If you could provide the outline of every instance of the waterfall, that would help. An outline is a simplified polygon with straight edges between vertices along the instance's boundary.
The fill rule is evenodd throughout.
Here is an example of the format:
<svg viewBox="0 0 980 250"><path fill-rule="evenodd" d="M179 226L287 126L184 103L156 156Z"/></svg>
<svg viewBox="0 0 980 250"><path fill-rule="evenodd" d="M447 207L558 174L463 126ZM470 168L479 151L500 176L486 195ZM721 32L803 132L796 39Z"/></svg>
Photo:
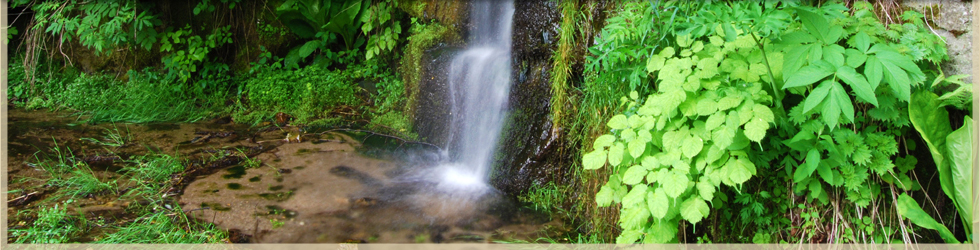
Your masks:
<svg viewBox="0 0 980 250"><path fill-rule="evenodd" d="M467 48L453 58L449 71L449 87L451 111L451 123L448 140L448 149L449 163L442 165L442 179L439 183L439 189L455 192L480 193L488 189L488 180L489 170L504 120L511 81L511 35L514 6L512 1L477 0L472 2L470 16L472 26Z"/></svg>

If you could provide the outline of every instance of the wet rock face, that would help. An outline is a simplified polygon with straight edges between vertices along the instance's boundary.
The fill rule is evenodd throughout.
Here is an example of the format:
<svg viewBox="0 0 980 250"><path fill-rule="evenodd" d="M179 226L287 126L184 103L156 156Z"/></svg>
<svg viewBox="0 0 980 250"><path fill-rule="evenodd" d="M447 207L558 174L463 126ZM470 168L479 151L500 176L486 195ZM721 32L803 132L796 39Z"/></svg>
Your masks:
<svg viewBox="0 0 980 250"><path fill-rule="evenodd" d="M415 127L420 139L443 148L447 148L451 117L451 107L449 101L449 85L447 81L449 68L454 56L463 48L452 46L441 46L427 50L422 57L423 70L419 82L419 92L417 96L417 104L414 122Z"/></svg>
<svg viewBox="0 0 980 250"><path fill-rule="evenodd" d="M947 44L949 60L941 64L943 72L948 76L959 74L971 74L972 60L971 61L972 33L972 13L971 6L972 2L955 0L917 0L913 1L903 1L903 5L909 7L925 15L934 17L929 24L933 27L936 34L940 35ZM972 82L972 76L963 79L965 82Z"/></svg>
<svg viewBox="0 0 980 250"><path fill-rule="evenodd" d="M562 183L568 171L566 167L559 163L563 157L557 153L562 140L553 133L550 115L551 85L550 81L551 57L557 45L558 28L561 19L558 6L552 1L515 1L515 6L512 49L513 64L512 83L507 120L504 127L494 162L494 171L491 177L492 184L499 190L513 194L525 192L535 183L542 184L552 180Z"/></svg>

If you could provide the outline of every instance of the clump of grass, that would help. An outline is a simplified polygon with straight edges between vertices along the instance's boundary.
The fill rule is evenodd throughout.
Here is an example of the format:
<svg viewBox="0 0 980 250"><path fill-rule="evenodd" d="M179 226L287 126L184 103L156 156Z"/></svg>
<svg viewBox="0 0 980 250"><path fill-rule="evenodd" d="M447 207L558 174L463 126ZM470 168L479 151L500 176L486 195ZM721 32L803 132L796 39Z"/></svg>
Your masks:
<svg viewBox="0 0 980 250"><path fill-rule="evenodd" d="M73 198L91 194L95 194L108 191L115 191L117 185L115 180L103 182L96 177L91 169L86 164L76 164L76 168L71 171L70 176L61 178L53 178L48 181L49 185L61 187L58 192Z"/></svg>
<svg viewBox="0 0 980 250"><path fill-rule="evenodd" d="M207 224L189 220L179 207L175 206L173 210L169 211L162 209L158 212L149 214L139 218L125 226L117 227L118 231L109 234L94 243L124 244L163 244L186 243L221 243L228 238L227 233L216 228L213 224L207 223Z"/></svg>
<svg viewBox="0 0 980 250"><path fill-rule="evenodd" d="M519 195L518 198L521 202L530 203L535 210L549 213L553 215L556 212L566 212L563 208L563 204L567 199L567 195L570 190L569 186L558 185L552 182L542 185L536 185L530 189L530 191L522 195Z"/></svg>
<svg viewBox="0 0 980 250"><path fill-rule="evenodd" d="M170 179L173 174L181 172L186 168L182 165L177 158L169 155L160 154L158 155L151 155L137 156L131 161L133 165L122 168L123 172L130 174L132 180L143 183L159 184L164 183Z"/></svg>
<svg viewBox="0 0 980 250"><path fill-rule="evenodd" d="M68 243L74 237L78 235L83 231L83 226L78 225L86 220L69 215L66 208L60 204L56 204L52 207L38 209L38 217L28 229L10 229L14 243L45 244L53 244Z"/></svg>
<svg viewBox="0 0 980 250"><path fill-rule="evenodd" d="M186 89L183 85L165 81L159 73L129 71L129 82L123 82L108 75L91 75L75 72L71 67L62 72L49 74L43 82L37 82L39 91L27 103L27 108L67 109L77 111L76 115L88 116L87 121L91 123L116 122L129 122L140 123L165 121L194 122L208 117L209 110L200 107L218 106L207 103L220 99L221 93L212 97Z"/></svg>
<svg viewBox="0 0 980 250"><path fill-rule="evenodd" d="M113 130L107 129L109 128L104 129L104 135L102 141L94 138L82 138L79 140L85 140L97 144L105 146L116 147L120 147L133 140L132 136L127 127L127 132L125 136L119 131L115 124L113 124Z"/></svg>
<svg viewBox="0 0 980 250"><path fill-rule="evenodd" d="M113 191L116 187L116 180L104 182L97 178L92 170L83 162L74 160L74 156L71 149L67 147L61 148L55 140L53 149L53 157L43 160L38 157L36 152L35 157L36 163L32 163L31 165L38 167L47 172L50 177L46 183L49 185L61 187L57 193L71 197L76 197L108 191Z"/></svg>
<svg viewBox="0 0 980 250"><path fill-rule="evenodd" d="M551 76L551 89L552 95L550 107L551 107L552 124L561 124L564 113L564 108L568 98L566 90L569 86L568 82L570 77L574 43L574 38L576 19L578 10L575 1L569 0L561 0L562 22L560 26L559 37L559 44L552 57L553 65L553 70Z"/></svg>

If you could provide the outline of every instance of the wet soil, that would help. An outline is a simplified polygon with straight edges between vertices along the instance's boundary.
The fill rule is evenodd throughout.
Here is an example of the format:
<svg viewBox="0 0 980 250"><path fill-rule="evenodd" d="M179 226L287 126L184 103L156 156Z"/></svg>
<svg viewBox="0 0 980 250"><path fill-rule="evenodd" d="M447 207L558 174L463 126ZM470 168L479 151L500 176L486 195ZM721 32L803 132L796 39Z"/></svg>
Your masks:
<svg viewBox="0 0 980 250"><path fill-rule="evenodd" d="M338 131L299 132L301 128L289 126L247 127L221 119L189 124L85 124L66 114L12 109L8 115L9 144L7 210L9 229L27 227L34 219L36 209L60 203L68 198L55 196L58 188L45 185L49 175L32 163L54 156L52 148L71 149L73 159L86 162L101 181L117 180L117 192L105 192L75 199L68 211L84 215L88 221L103 223L105 228L122 225L141 215L128 213L127 207L140 201L122 199L118 191L134 186L119 170L133 157L153 152L178 156L187 168L184 172L173 176L164 194L198 221L210 222L231 233L231 242L296 243L374 242L386 243L532 241L541 237L556 237L570 230L563 224L521 207L508 197L496 191L477 196L432 191L433 184L420 177L432 169L440 158L438 149L429 145L415 145L373 134ZM123 145L106 145L107 130L116 131L126 138ZM88 235L83 242L99 236ZM302 134L299 141L294 139L296 134Z"/></svg>

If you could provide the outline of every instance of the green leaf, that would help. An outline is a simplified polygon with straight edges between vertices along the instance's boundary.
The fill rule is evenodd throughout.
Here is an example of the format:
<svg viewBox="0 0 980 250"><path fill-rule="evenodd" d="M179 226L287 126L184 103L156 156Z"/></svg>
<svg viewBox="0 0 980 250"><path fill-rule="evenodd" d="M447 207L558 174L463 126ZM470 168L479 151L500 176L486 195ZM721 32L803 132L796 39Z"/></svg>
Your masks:
<svg viewBox="0 0 980 250"><path fill-rule="evenodd" d="M711 131L718 127L724 123L726 118L726 114L723 112L717 112L709 116L706 122L705 127L706 130Z"/></svg>
<svg viewBox="0 0 980 250"><path fill-rule="evenodd" d="M621 226L625 229L642 229L648 222L650 217L650 213L644 203L644 206L637 206L625 207L621 212L620 222Z"/></svg>
<svg viewBox="0 0 980 250"><path fill-rule="evenodd" d="M811 148L806 155L805 162L798 167L794 174L794 182L798 183L807 178L813 175L812 174L818 167L821 159L819 150L815 148Z"/></svg>
<svg viewBox="0 0 980 250"><path fill-rule="evenodd" d="M907 73L898 66L882 58L879 61L881 66L882 66L884 77L895 96L904 101L908 101L910 97L911 82Z"/></svg>
<svg viewBox="0 0 980 250"><path fill-rule="evenodd" d="M705 201L701 198L697 196L692 196L682 203L680 207L680 212L682 217L693 224L695 224L699 222L710 213L710 209Z"/></svg>
<svg viewBox="0 0 980 250"><path fill-rule="evenodd" d="M921 90L911 96L911 100L908 105L910 121L926 143L935 162L937 168L941 186L943 191L953 199L953 195L954 190L951 171L948 162L945 158L943 151L945 147L947 136L952 133L951 127L946 109L941 107L937 95L929 91Z"/></svg>
<svg viewBox="0 0 980 250"><path fill-rule="evenodd" d="M683 144L682 151L685 156L689 158L692 158L702 151L704 145L704 141L699 136L695 135L690 135L692 136L687 137Z"/></svg>
<svg viewBox="0 0 980 250"><path fill-rule="evenodd" d="M824 101L830 90L833 83L833 81L828 80L823 82L814 89L806 98L804 102L803 112L805 113L810 111Z"/></svg>
<svg viewBox="0 0 980 250"><path fill-rule="evenodd" d="M644 200L646 196L646 192L648 188L646 184L637 184L639 185L634 185L627 195L623 198L622 203L624 208L633 207L637 205L644 204Z"/></svg>
<svg viewBox="0 0 980 250"><path fill-rule="evenodd" d="M715 191L714 186L710 182L704 181L703 180L696 185L696 186L698 190L699 194L704 200L708 201L712 200L714 196L713 195Z"/></svg>
<svg viewBox="0 0 980 250"><path fill-rule="evenodd" d="M633 165L627 170L623 176L623 183L629 185L635 185L641 182L647 173L647 169L643 166L639 165Z"/></svg>
<svg viewBox="0 0 980 250"><path fill-rule="evenodd" d="M864 73L868 81L870 86L875 90L879 85L884 76L883 75L883 67L880 62L876 57L868 57L865 64L865 69Z"/></svg>
<svg viewBox="0 0 980 250"><path fill-rule="evenodd" d="M681 172L676 170L670 172L665 177L661 179L661 183L664 190L667 195L672 198L676 198L687 189L690 180L687 174Z"/></svg>
<svg viewBox="0 0 980 250"><path fill-rule="evenodd" d="M848 44L863 53L867 53L871 42L871 38L864 32L859 32L854 35L848 40ZM852 66L855 67L857 66Z"/></svg>
<svg viewBox="0 0 980 250"><path fill-rule="evenodd" d="M607 124L610 128L619 130L620 129L625 129L628 124L627 119L625 115L620 114L613 117L610 120Z"/></svg>
<svg viewBox="0 0 980 250"><path fill-rule="evenodd" d="M653 192L647 192L647 202L648 208L654 218L663 219L667 212L669 204L666 194L662 188L658 188Z"/></svg>
<svg viewBox="0 0 980 250"><path fill-rule="evenodd" d="M645 152L647 143L646 141L638 140L633 140L628 143L628 147L630 155L634 158L638 159Z"/></svg>
<svg viewBox="0 0 980 250"><path fill-rule="evenodd" d="M966 217L961 219L968 227L968 234L973 228L969 226L973 219L972 213L974 204L972 198L973 190L971 189L973 182L973 159L974 149L972 145L972 140L974 137L972 132L973 122L969 116L965 116L963 126L949 134L946 138L947 158L951 174L954 190L954 194L950 197L955 200L955 204L961 216Z"/></svg>
<svg viewBox="0 0 980 250"><path fill-rule="evenodd" d="M834 73L833 70L827 68L822 66L816 65L809 65L802 68L794 74L788 78L782 89L801 86L806 86L818 81Z"/></svg>
<svg viewBox="0 0 980 250"><path fill-rule="evenodd" d="M643 236L643 232L637 229L630 229L626 230L622 230L624 231L616 238L616 243L619 244L633 244Z"/></svg>
<svg viewBox="0 0 980 250"><path fill-rule="evenodd" d="M641 161L641 165L649 171L653 171L654 170L661 165L659 161L656 157L647 155L649 156L644 156Z"/></svg>
<svg viewBox="0 0 980 250"><path fill-rule="evenodd" d="M845 65L845 60L844 56L845 50L844 48L840 46L835 44L827 45L823 50L823 56L822 58L831 64L836 66Z"/></svg>
<svg viewBox="0 0 980 250"><path fill-rule="evenodd" d="M848 49L845 51L846 59L846 65L851 67L856 68L862 65L867 61L868 57L867 55L857 50L853 49Z"/></svg>
<svg viewBox="0 0 980 250"><path fill-rule="evenodd" d="M823 109L821 113L824 123L828 125L832 129L836 128L839 123L839 118L844 107L840 107L843 105L850 107L851 112L850 119L853 119L853 107L848 96L841 85L837 82L831 82L827 101L824 102Z"/></svg>
<svg viewBox="0 0 980 250"><path fill-rule="evenodd" d="M624 146L621 142L616 142L609 150L609 154L608 158L610 165L614 166L618 166L621 163L624 156L625 151Z"/></svg>
<svg viewBox="0 0 980 250"><path fill-rule="evenodd" d="M901 193L898 198L896 206L899 214L907 218L912 222L921 227L938 231L941 237L948 243L960 243L952 233L944 226L930 216L920 207L918 203L905 193Z"/></svg>
<svg viewBox="0 0 980 250"><path fill-rule="evenodd" d="M613 201L613 189L609 187L609 186L608 182L605 186L604 184L597 193L595 198L597 203L599 207L605 207L610 205Z"/></svg>
<svg viewBox="0 0 980 250"><path fill-rule="evenodd" d="M593 170L601 168L606 162L607 154L606 150L594 150L593 152L587 153L583 155L583 167L587 170Z"/></svg>
<svg viewBox="0 0 980 250"><path fill-rule="evenodd" d="M878 102L874 93L874 89L865 79L865 77L857 73L855 69L848 66L842 66L837 69L837 76L850 86L860 100L878 106Z"/></svg>
<svg viewBox="0 0 980 250"><path fill-rule="evenodd" d="M737 159L733 158L726 164L729 169L729 177L732 183L737 184L741 184L750 179L755 171L755 165L746 159L740 158Z"/></svg>
<svg viewBox="0 0 980 250"><path fill-rule="evenodd" d="M822 41L827 44L833 43L833 41L829 41L828 42L829 38L827 34L830 26L825 17L821 15L805 10L801 8L797 8L797 12L799 16L801 21L810 34L816 37Z"/></svg>
<svg viewBox="0 0 980 250"><path fill-rule="evenodd" d="M647 72L652 74L653 73L661 69L665 64L665 59L663 56L659 55L655 55L649 59L646 65Z"/></svg>
<svg viewBox="0 0 980 250"><path fill-rule="evenodd" d="M832 169L831 168L829 164L819 164L816 171L821 178L826 182L831 185L837 187L839 182L836 179Z"/></svg>
<svg viewBox="0 0 980 250"><path fill-rule="evenodd" d="M753 118L752 120L745 124L743 132L748 139L755 142L760 143L765 136L768 129L770 125L766 122L759 118Z"/></svg>
<svg viewBox="0 0 980 250"><path fill-rule="evenodd" d="M759 104L755 104L753 107L753 116L754 118L758 118L765 122L770 123L774 122L775 120L774 114L770 108L764 105Z"/></svg>
<svg viewBox="0 0 980 250"><path fill-rule="evenodd" d="M612 135L607 134L600 136L594 141L593 145L593 149L597 150L601 150L612 145L616 138Z"/></svg>
<svg viewBox="0 0 980 250"><path fill-rule="evenodd" d="M737 125L730 125L729 124L723 125L712 132L712 140L718 148L724 149L730 146L734 142L734 138L736 134L736 129ZM729 119L731 119L731 115L729 115Z"/></svg>

